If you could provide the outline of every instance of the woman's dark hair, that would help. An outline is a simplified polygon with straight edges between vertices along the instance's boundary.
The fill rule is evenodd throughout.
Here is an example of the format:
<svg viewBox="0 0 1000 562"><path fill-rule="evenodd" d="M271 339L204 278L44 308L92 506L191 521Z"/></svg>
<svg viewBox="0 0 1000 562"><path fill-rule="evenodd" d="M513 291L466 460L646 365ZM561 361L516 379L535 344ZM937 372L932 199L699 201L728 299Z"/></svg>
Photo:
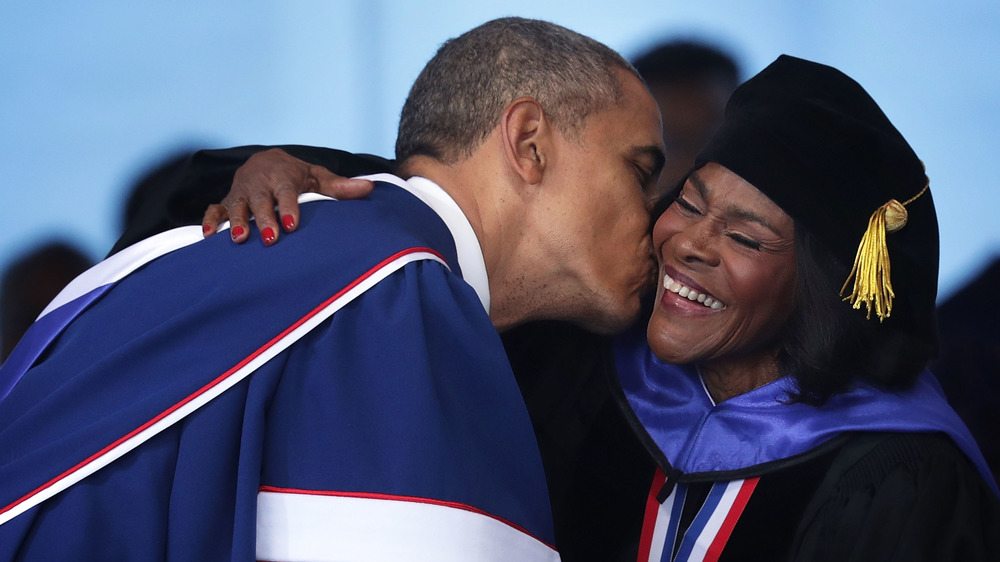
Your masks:
<svg viewBox="0 0 1000 562"><path fill-rule="evenodd" d="M796 308L780 336L779 365L783 373L791 373L797 380L799 391L791 400L816 405L824 404L834 394L849 390L852 382L857 379L884 389L898 389L911 385L937 353L937 341L929 341L895 330L885 329L876 318L868 319L863 310L855 310L839 296L840 286L835 280L847 279L849 268L840 262L797 222L795 234L798 283Z"/></svg>

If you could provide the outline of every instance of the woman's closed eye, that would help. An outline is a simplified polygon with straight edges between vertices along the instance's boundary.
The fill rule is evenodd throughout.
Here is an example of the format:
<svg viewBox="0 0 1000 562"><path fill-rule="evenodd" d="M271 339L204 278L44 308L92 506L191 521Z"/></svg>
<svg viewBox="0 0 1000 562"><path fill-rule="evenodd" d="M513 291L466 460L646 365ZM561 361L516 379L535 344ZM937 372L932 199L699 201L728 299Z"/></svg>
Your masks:
<svg viewBox="0 0 1000 562"><path fill-rule="evenodd" d="M692 214L701 215L702 213L698 208L688 201L682 196L677 196L675 199L676 204L683 210L687 212Z"/></svg>
<svg viewBox="0 0 1000 562"><path fill-rule="evenodd" d="M755 250L760 250L763 244L759 241L738 233L731 232L727 235L739 244L748 248Z"/></svg>

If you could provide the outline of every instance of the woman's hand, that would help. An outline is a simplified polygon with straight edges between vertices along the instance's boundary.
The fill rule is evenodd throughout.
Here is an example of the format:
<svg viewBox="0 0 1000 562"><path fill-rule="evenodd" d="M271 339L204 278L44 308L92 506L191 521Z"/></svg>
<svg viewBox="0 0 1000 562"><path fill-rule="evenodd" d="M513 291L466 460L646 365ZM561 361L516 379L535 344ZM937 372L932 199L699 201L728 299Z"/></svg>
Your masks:
<svg viewBox="0 0 1000 562"><path fill-rule="evenodd" d="M249 236L249 216L254 215L265 246L277 242L279 229L277 220L280 215L281 226L287 233L295 230L299 221L298 195L305 192L315 192L341 199L354 199L367 196L375 186L371 181L346 178L335 174L320 166L312 165L296 158L279 149L271 149L253 155L237 170L229 193L220 203L209 206L202 219L203 233L206 237L215 233L220 223L229 220L231 237L234 242L243 243Z"/></svg>

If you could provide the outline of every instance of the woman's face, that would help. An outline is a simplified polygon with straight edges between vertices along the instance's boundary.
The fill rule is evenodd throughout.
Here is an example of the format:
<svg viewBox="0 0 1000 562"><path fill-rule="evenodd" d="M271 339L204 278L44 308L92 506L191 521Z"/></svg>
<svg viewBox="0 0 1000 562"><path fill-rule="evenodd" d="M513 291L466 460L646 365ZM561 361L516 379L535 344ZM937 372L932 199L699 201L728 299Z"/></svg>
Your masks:
<svg viewBox="0 0 1000 562"><path fill-rule="evenodd" d="M794 306L796 287L794 224L791 218L752 185L721 165L710 163L690 174L674 204L670 205L654 226L653 241L659 264L659 279L655 306L647 331L648 341L654 353L662 360L675 364L729 360L763 353L772 358L776 334L787 321Z"/></svg>

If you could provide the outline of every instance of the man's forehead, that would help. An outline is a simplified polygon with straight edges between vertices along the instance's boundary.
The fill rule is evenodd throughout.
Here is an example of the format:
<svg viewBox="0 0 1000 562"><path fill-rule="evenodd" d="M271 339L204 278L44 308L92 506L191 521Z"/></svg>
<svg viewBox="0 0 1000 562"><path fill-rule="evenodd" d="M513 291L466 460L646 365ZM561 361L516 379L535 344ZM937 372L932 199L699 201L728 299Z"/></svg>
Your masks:
<svg viewBox="0 0 1000 562"><path fill-rule="evenodd" d="M624 124L624 131L628 137L628 152L631 157L651 159L658 169L663 165L665 154L660 109L643 83L637 81L636 88L631 91L626 90L625 103L625 108L629 115L628 119Z"/></svg>
<svg viewBox="0 0 1000 562"><path fill-rule="evenodd" d="M622 96L614 105L588 117L584 125L585 129L591 129L598 137L590 136L601 146L610 147L624 157L647 159L654 161L650 165L659 165L664 157L664 149L659 109L654 99L640 79L624 69L619 69L618 75L622 90Z"/></svg>
<svg viewBox="0 0 1000 562"><path fill-rule="evenodd" d="M646 134L649 138L640 144L662 144L662 118L660 108L649 89L637 77L629 76L633 80L626 82L623 102L625 106L635 120L645 126L637 128L636 134Z"/></svg>

